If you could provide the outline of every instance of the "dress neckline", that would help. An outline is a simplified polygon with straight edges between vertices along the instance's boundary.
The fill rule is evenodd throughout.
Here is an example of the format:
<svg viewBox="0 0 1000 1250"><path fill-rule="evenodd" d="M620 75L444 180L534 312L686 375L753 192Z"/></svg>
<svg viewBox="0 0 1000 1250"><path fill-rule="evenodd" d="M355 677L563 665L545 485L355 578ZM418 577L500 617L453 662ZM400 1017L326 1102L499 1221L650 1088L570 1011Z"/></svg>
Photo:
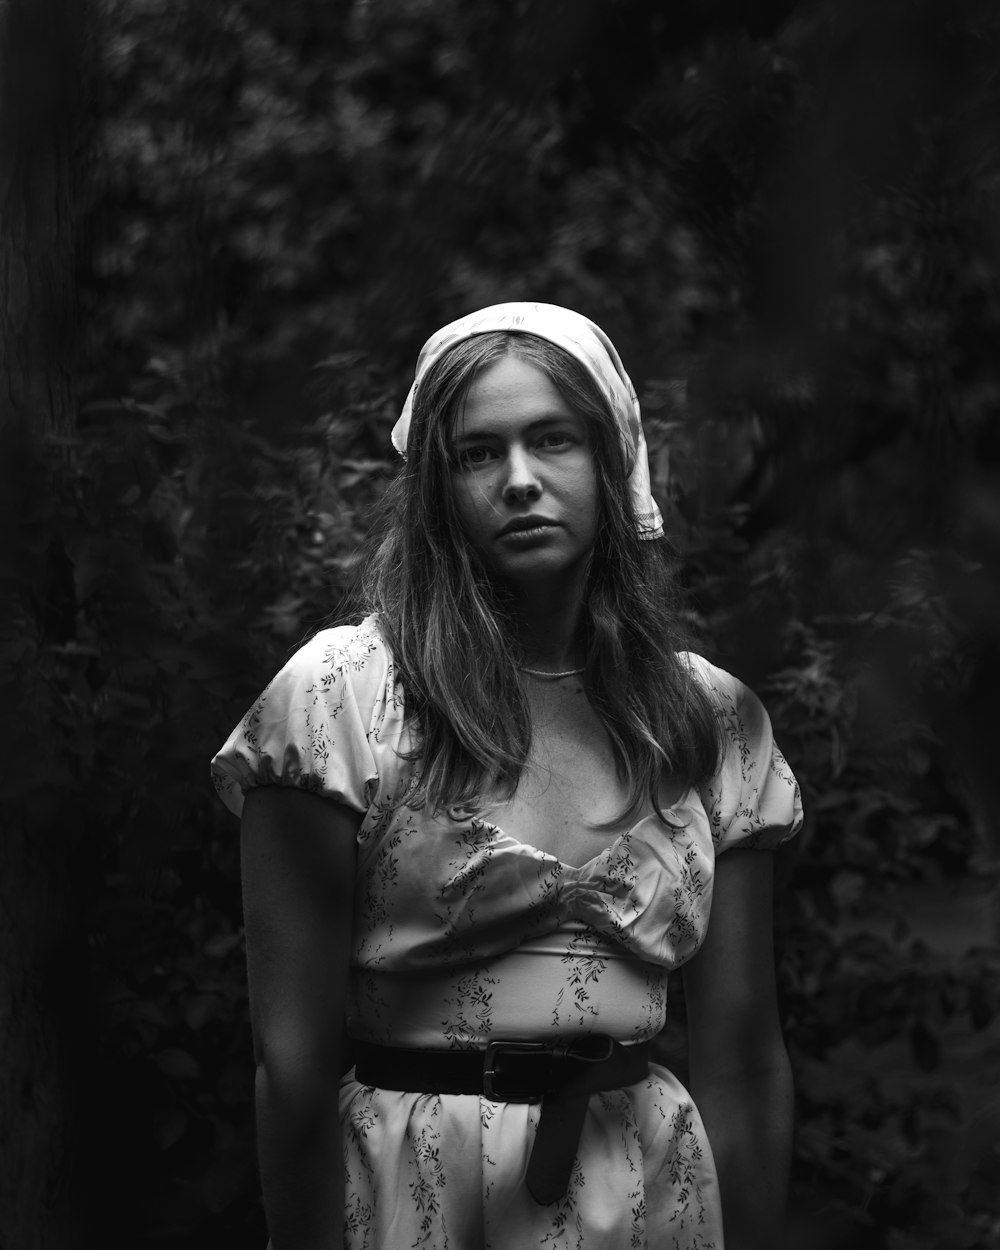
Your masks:
<svg viewBox="0 0 1000 1250"><path fill-rule="evenodd" d="M579 873L590 867L598 861L618 850L623 843L630 842L636 831L647 821L656 821L662 829L662 823L655 812L642 817L626 830L619 834L602 850L580 865L570 864L552 853L524 841L507 832L497 823L490 821L484 821L485 826L490 830L496 840L503 840L524 851L558 865L564 872ZM682 806L687 806L685 794L674 803L663 809L665 815L669 815Z"/></svg>

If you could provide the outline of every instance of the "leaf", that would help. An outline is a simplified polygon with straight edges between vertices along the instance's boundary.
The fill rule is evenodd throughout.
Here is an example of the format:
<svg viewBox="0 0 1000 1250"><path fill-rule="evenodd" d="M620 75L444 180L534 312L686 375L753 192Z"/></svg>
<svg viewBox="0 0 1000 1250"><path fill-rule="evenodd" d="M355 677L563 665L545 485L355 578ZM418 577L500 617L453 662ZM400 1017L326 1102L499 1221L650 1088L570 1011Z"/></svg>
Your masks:
<svg viewBox="0 0 1000 1250"><path fill-rule="evenodd" d="M209 1022L219 1016L221 1008L221 1001L218 995L208 994L200 994L193 997L184 1007L184 1016L185 1022L189 1028L196 1031L202 1028Z"/></svg>
<svg viewBox="0 0 1000 1250"><path fill-rule="evenodd" d="M197 1078L200 1074L201 1069L194 1057L188 1052L178 1048L168 1048L155 1055L155 1061L160 1070L169 1076L179 1079L190 1079Z"/></svg>
<svg viewBox="0 0 1000 1250"><path fill-rule="evenodd" d="M243 940L243 935L241 931L234 933L224 933L215 935L205 943L205 952L211 959L222 959L241 947Z"/></svg>
<svg viewBox="0 0 1000 1250"><path fill-rule="evenodd" d="M185 1132L188 1122L188 1115L179 1108L172 1108L163 1114L157 1116L154 1128L154 1136L161 1150L166 1150L178 1142Z"/></svg>
<svg viewBox="0 0 1000 1250"><path fill-rule="evenodd" d="M866 881L864 875L851 870L846 869L836 873L830 884L830 893L839 909L849 912L856 908L861 901L865 890Z"/></svg>

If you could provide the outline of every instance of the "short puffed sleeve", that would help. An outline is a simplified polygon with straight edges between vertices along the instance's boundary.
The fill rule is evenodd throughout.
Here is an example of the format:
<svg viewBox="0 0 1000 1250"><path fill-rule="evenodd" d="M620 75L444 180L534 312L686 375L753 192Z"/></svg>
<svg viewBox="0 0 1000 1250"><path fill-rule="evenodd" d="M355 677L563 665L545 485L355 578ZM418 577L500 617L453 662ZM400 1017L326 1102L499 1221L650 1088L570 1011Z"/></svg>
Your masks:
<svg viewBox="0 0 1000 1250"><path fill-rule="evenodd" d="M705 685L719 712L723 728L723 755L718 773L700 787L700 795L710 822L716 855L735 847L772 850L795 835L802 826L802 809L799 785L774 740L770 719L759 698L735 677L698 656L688 656L695 674Z"/></svg>
<svg viewBox="0 0 1000 1250"><path fill-rule="evenodd" d="M389 662L385 645L377 631L364 624L323 630L300 648L267 686L211 762L212 777L220 797L231 811L240 816L246 791L256 786L279 785L300 788L338 801L362 813L368 810L379 778L371 743L384 716Z"/></svg>

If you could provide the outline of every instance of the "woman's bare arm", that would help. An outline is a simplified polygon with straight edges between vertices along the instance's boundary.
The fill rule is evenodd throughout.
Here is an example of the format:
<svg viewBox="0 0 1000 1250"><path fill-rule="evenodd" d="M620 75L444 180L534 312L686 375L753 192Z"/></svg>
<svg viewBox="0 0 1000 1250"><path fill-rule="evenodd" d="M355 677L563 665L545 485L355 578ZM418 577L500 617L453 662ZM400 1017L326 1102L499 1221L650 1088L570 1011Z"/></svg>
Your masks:
<svg viewBox="0 0 1000 1250"><path fill-rule="evenodd" d="M332 1250L343 1245L343 1164L338 1105L350 957L357 832L361 816L347 807L307 793L279 787L263 787L247 794L241 826L241 857L250 1003L256 1071L255 1085L259 1155L265 1208L273 1250Z"/></svg>
<svg viewBox="0 0 1000 1250"><path fill-rule="evenodd" d="M773 916L773 857L769 852L734 849L718 857L709 932L701 949L684 969L685 1000L687 1005L691 1091L706 1126L719 1177L727 1250L772 1250L781 1243L791 1145L793 1094L790 1067L780 1028L776 1002L772 930Z"/></svg>

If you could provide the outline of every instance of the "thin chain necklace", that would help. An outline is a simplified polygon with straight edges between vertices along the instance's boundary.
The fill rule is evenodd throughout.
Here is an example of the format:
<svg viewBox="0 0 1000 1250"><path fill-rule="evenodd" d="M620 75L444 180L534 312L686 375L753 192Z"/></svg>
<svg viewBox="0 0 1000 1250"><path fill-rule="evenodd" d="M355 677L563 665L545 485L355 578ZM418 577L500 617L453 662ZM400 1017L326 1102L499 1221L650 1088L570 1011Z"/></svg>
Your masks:
<svg viewBox="0 0 1000 1250"><path fill-rule="evenodd" d="M519 666L519 671L541 680L555 680L571 676L582 674L585 670L583 667L554 673Z"/></svg>

